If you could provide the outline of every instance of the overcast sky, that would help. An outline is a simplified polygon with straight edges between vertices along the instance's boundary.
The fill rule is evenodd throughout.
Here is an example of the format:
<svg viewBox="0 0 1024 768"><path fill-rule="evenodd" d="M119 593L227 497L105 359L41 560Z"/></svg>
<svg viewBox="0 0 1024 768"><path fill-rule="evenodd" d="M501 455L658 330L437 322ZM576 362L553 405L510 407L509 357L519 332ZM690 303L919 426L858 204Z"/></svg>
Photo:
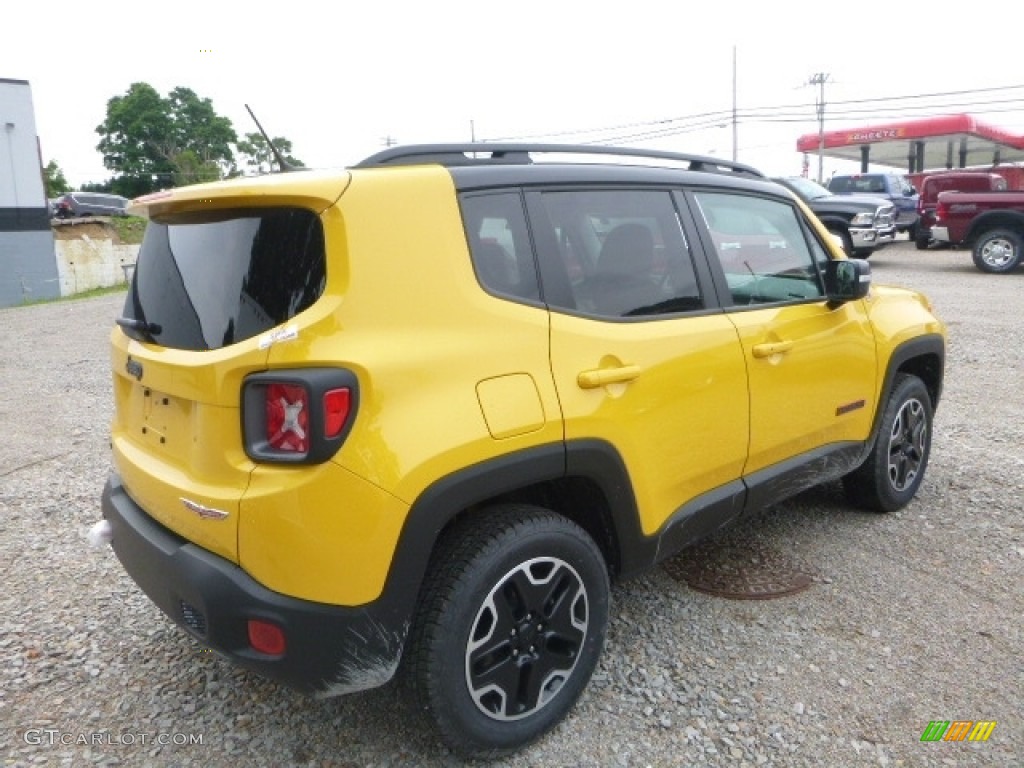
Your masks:
<svg viewBox="0 0 1024 768"><path fill-rule="evenodd" d="M477 139L520 138L574 142L595 141L732 157L733 53L736 49L737 109L768 119L740 118L737 158L771 174L800 174L802 157L794 149L799 135L817 131L814 103L818 88L806 84L815 73L826 73L826 130L964 111L1012 132L1024 133L1024 69L1009 32L1024 21L1024 6L1012 3L858 5L832 2L675 2L587 0L519 0L515 3L435 1L242 3L184 0L167 3L32 3L16 0L5 7L0 35L0 77L30 81L44 162L56 160L73 186L110 177L95 146L108 99L125 93L133 82L147 82L164 95L177 85L190 88L230 119L239 135L255 130L243 106L248 102L269 133L290 138L296 157L315 167L345 166L381 149L387 137L402 143L470 140L472 123ZM825 158L825 175L856 168ZM908 97L956 91L979 92L923 99ZM968 21L984 19L984 34Z"/></svg>

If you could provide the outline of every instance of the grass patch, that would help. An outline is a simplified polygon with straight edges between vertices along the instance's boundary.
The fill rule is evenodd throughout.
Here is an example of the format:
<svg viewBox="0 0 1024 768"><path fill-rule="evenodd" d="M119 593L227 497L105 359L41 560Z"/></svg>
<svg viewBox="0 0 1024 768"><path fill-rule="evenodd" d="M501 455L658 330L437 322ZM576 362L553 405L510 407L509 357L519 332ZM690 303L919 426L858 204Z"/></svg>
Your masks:
<svg viewBox="0 0 1024 768"><path fill-rule="evenodd" d="M127 217L111 217L110 222L111 226L116 230L120 242L124 244L141 244L145 228L147 223L147 219L135 216L129 216Z"/></svg>
<svg viewBox="0 0 1024 768"><path fill-rule="evenodd" d="M120 285L98 288L68 296L27 300L16 306L35 306L39 305L73 301L98 297L112 294L123 293L127 290L128 284L120 284Z"/></svg>

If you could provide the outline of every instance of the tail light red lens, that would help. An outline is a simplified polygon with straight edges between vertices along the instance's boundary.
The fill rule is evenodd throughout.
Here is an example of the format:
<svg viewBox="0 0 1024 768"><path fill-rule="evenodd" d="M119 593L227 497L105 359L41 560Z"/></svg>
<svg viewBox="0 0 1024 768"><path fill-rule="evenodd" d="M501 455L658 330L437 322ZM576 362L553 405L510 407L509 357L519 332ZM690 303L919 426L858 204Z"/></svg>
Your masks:
<svg viewBox="0 0 1024 768"><path fill-rule="evenodd" d="M340 434L346 423L350 407L350 390L346 388L339 388L325 392L323 400L324 416L324 437L329 438L335 438Z"/></svg>
<svg viewBox="0 0 1024 768"><path fill-rule="evenodd" d="M347 369L312 368L271 371L249 375L242 387L242 426L246 454L255 461L309 464L321 463L332 457L344 441L353 423L358 404L358 379Z"/></svg>
<svg viewBox="0 0 1024 768"><path fill-rule="evenodd" d="M281 452L306 454L309 449L309 396L304 386L275 383L266 387L265 392L266 422L267 439L272 448Z"/></svg>

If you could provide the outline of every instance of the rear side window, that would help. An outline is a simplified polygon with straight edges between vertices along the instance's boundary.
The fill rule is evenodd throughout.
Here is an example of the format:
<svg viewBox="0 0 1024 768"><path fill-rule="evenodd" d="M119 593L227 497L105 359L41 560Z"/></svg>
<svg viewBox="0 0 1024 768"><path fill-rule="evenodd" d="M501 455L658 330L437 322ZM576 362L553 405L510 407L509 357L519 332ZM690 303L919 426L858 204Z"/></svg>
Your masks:
<svg viewBox="0 0 1024 768"><path fill-rule="evenodd" d="M518 192L503 192L491 194L466 195L461 202L474 269L481 284L492 293L528 300L539 300L539 290L535 264L521 198Z"/></svg>
<svg viewBox="0 0 1024 768"><path fill-rule="evenodd" d="M153 333L128 330L129 335L167 347L192 350L217 349L248 339L283 323L313 304L323 292L326 276L324 238L320 219L312 212L300 209L279 208L176 215L148 223L124 310L125 317L151 324Z"/></svg>

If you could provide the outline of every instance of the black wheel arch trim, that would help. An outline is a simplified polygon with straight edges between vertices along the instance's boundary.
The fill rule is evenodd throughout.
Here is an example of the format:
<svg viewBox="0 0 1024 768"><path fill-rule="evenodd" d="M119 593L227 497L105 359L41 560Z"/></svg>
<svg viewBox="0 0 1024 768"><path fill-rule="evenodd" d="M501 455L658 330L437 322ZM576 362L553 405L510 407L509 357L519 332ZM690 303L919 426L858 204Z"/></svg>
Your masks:
<svg viewBox="0 0 1024 768"><path fill-rule="evenodd" d="M945 363L945 341L940 334L926 334L903 342L895 348L887 363L884 382L879 401L879 407L876 413L874 425L876 429L880 418L880 413L892 390L896 376L899 372L914 372L914 366L908 365L914 361L926 361L934 357L934 370L927 371L935 380L930 382L926 376L920 376L928 388L932 401L933 411L937 409L942 392Z"/></svg>
<svg viewBox="0 0 1024 768"><path fill-rule="evenodd" d="M886 404L894 387L896 376L901 373L910 373L921 378L929 392L933 413L937 410L942 393L945 364L945 341L940 334L926 334L906 341L897 346L888 360L872 426L871 434L866 446L865 458L873 447L877 438Z"/></svg>
<svg viewBox="0 0 1024 768"><path fill-rule="evenodd" d="M1011 209L993 209L978 214L970 223L964 241L973 247L974 243L989 232L998 229L1008 229L1017 233L1019 237L1024 238L1024 212Z"/></svg>
<svg viewBox="0 0 1024 768"><path fill-rule="evenodd" d="M459 515L481 504L499 501L525 488L573 478L580 478L594 483L604 496L614 530L615 552L606 552L616 564L618 575L636 572L652 561L657 552L657 538L644 536L640 526L636 501L627 469L616 449L605 441L594 439L542 445L499 457L468 467L438 480L423 491L411 506L397 544L383 594L405 605L411 611L427 570L435 546L444 528ZM598 541L600 547L610 543Z"/></svg>

